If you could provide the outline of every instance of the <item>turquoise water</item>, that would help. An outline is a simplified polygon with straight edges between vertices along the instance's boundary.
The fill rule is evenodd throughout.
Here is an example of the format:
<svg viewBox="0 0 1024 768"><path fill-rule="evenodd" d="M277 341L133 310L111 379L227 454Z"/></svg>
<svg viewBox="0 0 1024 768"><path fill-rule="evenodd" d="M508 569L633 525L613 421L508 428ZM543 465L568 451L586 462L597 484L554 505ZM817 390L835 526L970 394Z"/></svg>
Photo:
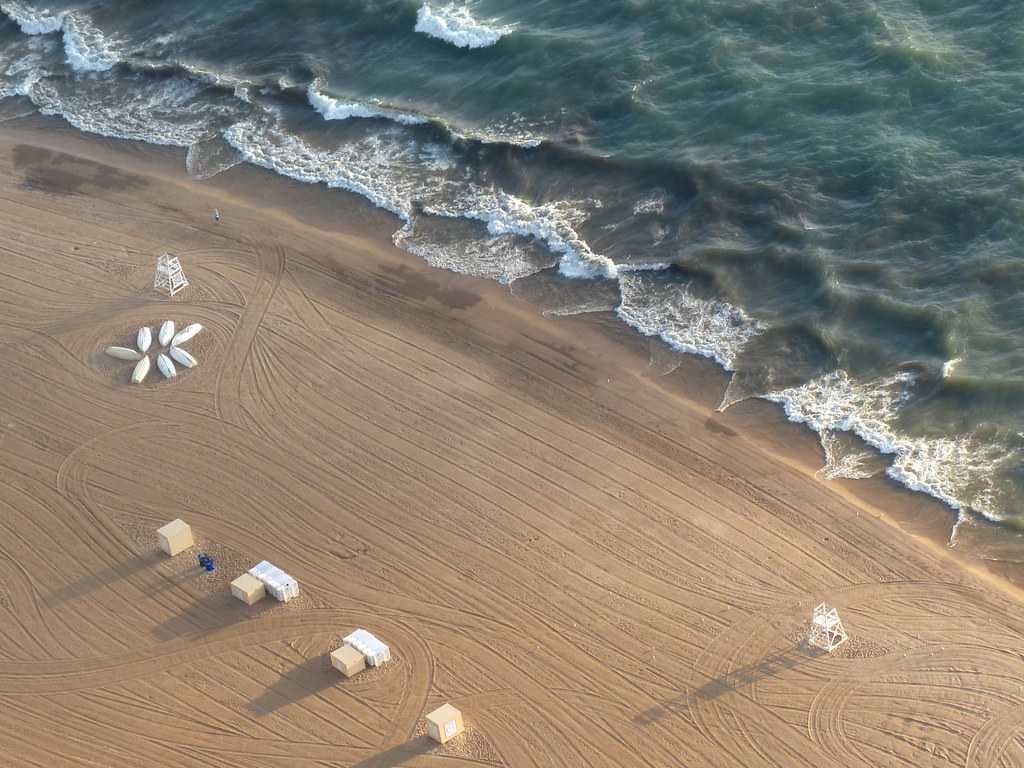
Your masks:
<svg viewBox="0 0 1024 768"><path fill-rule="evenodd" d="M883 453L889 477L968 513L1009 522L1021 513L1024 438L1023 241L1024 15L1014 3L888 0L748 0L422 3L393 0L133 1L110 2L0 2L0 93L13 104L61 116L84 131L188 147L188 172L205 179L243 161L362 195L402 218L395 242L437 266L511 283L541 272L574 284L562 313L614 307L624 322L683 351L710 357L734 373L722 407L749 397L768 397L822 435L830 476L866 476Z"/></svg>

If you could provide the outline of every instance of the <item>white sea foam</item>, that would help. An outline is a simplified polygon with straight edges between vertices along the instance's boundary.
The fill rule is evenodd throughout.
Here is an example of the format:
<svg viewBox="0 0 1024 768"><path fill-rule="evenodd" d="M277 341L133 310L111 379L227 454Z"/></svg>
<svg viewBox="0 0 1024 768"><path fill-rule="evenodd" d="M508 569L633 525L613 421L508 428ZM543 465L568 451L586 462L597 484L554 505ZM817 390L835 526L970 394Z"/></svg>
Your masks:
<svg viewBox="0 0 1024 768"><path fill-rule="evenodd" d="M107 71L120 61L120 55L113 43L86 17L77 13L67 13L63 19L63 35L65 51L68 64L76 71Z"/></svg>
<svg viewBox="0 0 1024 768"><path fill-rule="evenodd" d="M15 96L28 96L35 83L50 74L44 63L58 43L53 40L42 37L28 37L20 44L11 42L0 54L0 71L3 75L0 79L0 98Z"/></svg>
<svg viewBox="0 0 1024 768"><path fill-rule="evenodd" d="M425 2L418 11L415 31L447 42L457 47L473 49L493 46L506 34L513 30L510 26L490 26L474 18L466 5L450 4L434 7Z"/></svg>
<svg viewBox="0 0 1024 768"><path fill-rule="evenodd" d="M954 372L958 364L962 362L962 358L957 358L951 359L944 362L942 370L942 376L944 379L950 377Z"/></svg>
<svg viewBox="0 0 1024 768"><path fill-rule="evenodd" d="M613 278L618 274L618 267L610 258L594 253L574 228L586 218L587 209L597 206L596 201L557 201L534 205L501 190L487 190L468 185L465 194L457 203L427 208L428 212L436 215L474 219L485 223L490 234L494 237L513 234L536 239L542 242L553 252L560 255L559 270L564 276L582 278L606 277Z"/></svg>
<svg viewBox="0 0 1024 768"><path fill-rule="evenodd" d="M52 12L48 9L35 9L18 0L3 0L0 4L0 11L17 23L24 34L31 35L49 34L62 30L64 12Z"/></svg>
<svg viewBox="0 0 1024 768"><path fill-rule="evenodd" d="M547 258L519 242L517 236L509 235L482 238L465 235L439 242L417 232L414 217L393 235L395 245L421 258L432 267L494 280L505 285L554 265L556 258L550 253Z"/></svg>
<svg viewBox="0 0 1024 768"><path fill-rule="evenodd" d="M805 424L817 432L850 431L884 454L894 456L886 474L911 489L931 495L957 510L967 507L993 519L999 519L994 497L993 473L997 465L1009 458L1005 450L967 435L955 437L914 437L901 432L897 425L899 407L907 401L915 377L904 373L867 382L855 382L845 371L834 371L800 386L764 395L765 399L780 403L791 421Z"/></svg>
<svg viewBox="0 0 1024 768"><path fill-rule="evenodd" d="M455 166L455 159L449 146L435 143L429 143L420 146L418 157L424 167L430 170L440 172L447 171Z"/></svg>
<svg viewBox="0 0 1024 768"><path fill-rule="evenodd" d="M411 215L414 200L422 204L425 214L456 219L471 219L485 223L490 242L503 249L514 235L538 240L559 257L560 272L569 277L616 277L620 269L611 259L593 252L575 228L598 203L594 201L555 201L535 205L503 191L453 179L446 175L453 161L441 145L418 143L399 131L381 131L329 150L316 148L270 121L250 120L233 125L224 134L226 140L239 151L245 160L298 180L345 189L362 196L407 221ZM664 263L621 268L625 270L665 268ZM508 277L520 272L514 268Z"/></svg>
<svg viewBox="0 0 1024 768"><path fill-rule="evenodd" d="M553 127L528 118L517 112L512 112L500 120L491 122L484 126L471 129L455 126L448 126L453 136L463 140L494 144L507 144L524 148L534 148L541 145Z"/></svg>
<svg viewBox="0 0 1024 768"><path fill-rule="evenodd" d="M337 99L324 93L320 81L316 80L307 87L307 99L310 105L327 120L368 119L383 119L405 125L429 124L432 120L428 116L394 108L378 102L365 102ZM488 144L507 144L524 148L534 148L541 144L544 138L533 125L520 116L514 115L501 122L496 122L480 128L469 129L453 125L446 126L453 137L466 141L476 141Z"/></svg>
<svg viewBox="0 0 1024 768"><path fill-rule="evenodd" d="M662 191L636 201L633 212L634 216L655 215L660 215L664 213L664 209L666 202L666 196Z"/></svg>
<svg viewBox="0 0 1024 768"><path fill-rule="evenodd" d="M119 61L121 56L112 40L107 37L94 25L89 17L77 11L67 11L53 12L47 9L33 9L18 0L1 0L0 9L19 25L23 33L30 35L43 35L62 31L67 64L76 71L105 71L110 69Z"/></svg>
<svg viewBox="0 0 1024 768"><path fill-rule="evenodd" d="M763 331L763 327L736 307L724 301L701 299L692 294L686 285L658 282L651 276L635 272L621 272L618 277L622 301L616 311L621 319L644 335L659 337L676 350L713 359L727 370L733 370L736 357L750 339Z"/></svg>
<svg viewBox="0 0 1024 768"><path fill-rule="evenodd" d="M411 210L411 200L416 199L421 188L419 181L418 149L414 143L402 141L400 137L385 132L374 134L332 150L316 148L281 128L271 116L267 119L251 119L234 124L224 132L224 137L246 161L300 181L325 184L329 187L345 189L367 198L374 204L408 220Z"/></svg>
<svg viewBox="0 0 1024 768"><path fill-rule="evenodd" d="M321 92L318 88L318 84L314 82L309 85L307 91L307 97L311 106L327 120L344 120L354 118L385 119L406 125L421 124L429 122L426 117L412 113L395 110L375 105L362 103L337 100Z"/></svg>
<svg viewBox="0 0 1024 768"><path fill-rule="evenodd" d="M141 78L138 87L127 90L116 100L110 98L110 83L103 81L80 83L69 93L59 92L53 83L43 80L34 83L27 95L43 114L60 116L80 130L110 137L143 141L147 143L186 147L209 138L212 132L208 115L193 101L202 88L198 84L187 78L148 80Z"/></svg>

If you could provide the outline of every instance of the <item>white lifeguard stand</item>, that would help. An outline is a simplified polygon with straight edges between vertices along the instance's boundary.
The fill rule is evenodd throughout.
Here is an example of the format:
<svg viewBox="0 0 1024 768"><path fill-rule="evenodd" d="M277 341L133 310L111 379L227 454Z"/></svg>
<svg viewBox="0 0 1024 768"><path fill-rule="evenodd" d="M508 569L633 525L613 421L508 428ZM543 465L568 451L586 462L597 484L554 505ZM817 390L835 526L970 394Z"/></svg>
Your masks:
<svg viewBox="0 0 1024 768"><path fill-rule="evenodd" d="M821 648L830 653L847 640L848 636L836 609L824 602L816 606L813 611L808 641L810 645Z"/></svg>
<svg viewBox="0 0 1024 768"><path fill-rule="evenodd" d="M187 281L178 258L165 253L158 258L154 283L154 289L172 296L188 285Z"/></svg>

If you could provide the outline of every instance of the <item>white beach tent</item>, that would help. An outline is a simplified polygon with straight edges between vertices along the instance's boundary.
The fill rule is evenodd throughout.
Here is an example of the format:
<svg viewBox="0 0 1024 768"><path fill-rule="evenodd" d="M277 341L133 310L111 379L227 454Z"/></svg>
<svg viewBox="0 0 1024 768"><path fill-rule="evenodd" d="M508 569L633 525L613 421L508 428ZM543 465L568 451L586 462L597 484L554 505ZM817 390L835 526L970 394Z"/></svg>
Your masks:
<svg viewBox="0 0 1024 768"><path fill-rule="evenodd" d="M391 656L389 647L383 643L371 633L364 629L357 629L344 638L343 642L350 645L363 654L368 665L374 667L389 661Z"/></svg>
<svg viewBox="0 0 1024 768"><path fill-rule="evenodd" d="M261 581L271 595L281 602L286 602L299 595L299 588L296 580L269 562L264 560L249 570L248 573Z"/></svg>

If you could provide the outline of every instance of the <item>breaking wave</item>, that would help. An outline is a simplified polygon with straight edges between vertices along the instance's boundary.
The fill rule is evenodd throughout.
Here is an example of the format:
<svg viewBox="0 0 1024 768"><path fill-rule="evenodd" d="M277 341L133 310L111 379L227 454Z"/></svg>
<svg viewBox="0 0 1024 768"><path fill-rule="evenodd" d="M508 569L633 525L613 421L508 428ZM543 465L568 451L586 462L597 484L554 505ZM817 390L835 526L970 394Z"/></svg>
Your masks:
<svg viewBox="0 0 1024 768"><path fill-rule="evenodd" d="M19 25L22 32L28 35L48 34L60 31L63 24L63 13L54 14L47 10L36 10L17 0L3 0L0 4L0 10Z"/></svg>
<svg viewBox="0 0 1024 768"><path fill-rule="evenodd" d="M309 85L307 91L307 97L311 106L327 120L343 120L353 118L384 119L405 125L424 124L430 121L426 117L410 113L357 102L344 102L326 95L319 90L318 83L314 82Z"/></svg>
<svg viewBox="0 0 1024 768"><path fill-rule="evenodd" d="M457 47L471 49L489 47L497 43L512 28L489 26L473 18L468 7L452 3L441 7L433 7L427 2L418 10L415 31L446 42Z"/></svg>
<svg viewBox="0 0 1024 768"><path fill-rule="evenodd" d="M84 16L70 12L63 17L63 32L64 46L68 64L75 70L86 72L93 71L97 72L110 70L120 59L120 54L110 40Z"/></svg>
<svg viewBox="0 0 1024 768"><path fill-rule="evenodd" d="M27 35L44 35L62 31L66 60L73 70L85 72L110 70L120 59L120 54L114 45L92 22L87 16L76 11L52 13L48 10L35 10L16 0L4 0L0 5L0 10L19 25L20 29Z"/></svg>
<svg viewBox="0 0 1024 768"><path fill-rule="evenodd" d="M645 336L657 336L678 351L710 358L727 370L734 370L736 359L749 340L763 331L763 326L749 317L740 309L724 301L701 299L691 293L687 286L660 280L656 277L637 273L626 273L618 276L622 301L616 311L622 320Z"/></svg>
<svg viewBox="0 0 1024 768"><path fill-rule="evenodd" d="M1011 457L1004 448L973 438L969 435L953 438L936 436L924 438L907 435L898 427L899 409L911 400L916 381L914 373L902 373L865 382L857 382L843 370L826 374L803 385L763 395L764 399L780 403L791 421L804 424L828 440L828 432L851 432L883 454L893 456L886 475L913 490L931 495L957 510L968 508L994 520L1002 519L997 503L998 492L993 479L993 469Z"/></svg>

